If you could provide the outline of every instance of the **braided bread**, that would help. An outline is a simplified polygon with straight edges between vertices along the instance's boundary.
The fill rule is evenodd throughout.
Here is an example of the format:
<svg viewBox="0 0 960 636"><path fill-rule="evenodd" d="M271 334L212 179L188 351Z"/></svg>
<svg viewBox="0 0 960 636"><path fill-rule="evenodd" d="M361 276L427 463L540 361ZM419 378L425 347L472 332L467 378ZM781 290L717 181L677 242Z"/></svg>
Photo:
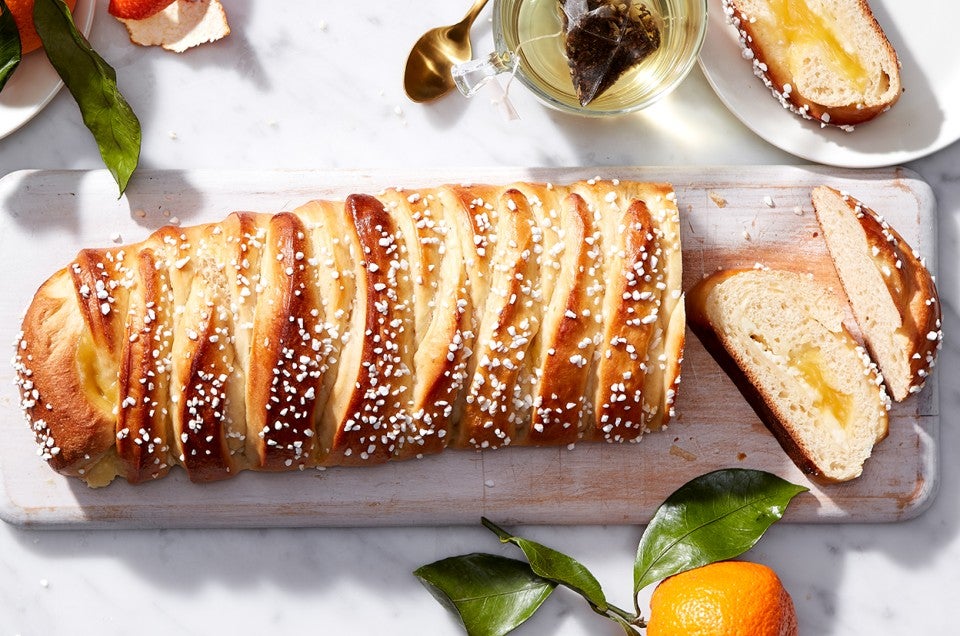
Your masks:
<svg viewBox="0 0 960 636"><path fill-rule="evenodd" d="M99 487L120 475L132 483L158 478L179 464L195 482L225 479L245 469L272 471L375 463L436 453L447 447L489 449L512 445L568 445L580 440L633 441L665 424L673 408L684 335L678 214L672 189L668 185L592 180L563 187L544 184L454 186L350 195L344 202L314 201L280 214L232 213L224 222L187 228L163 227L141 243L120 248L82 250L73 262L42 284L26 314L14 359L23 405L43 456L55 470Z"/></svg>

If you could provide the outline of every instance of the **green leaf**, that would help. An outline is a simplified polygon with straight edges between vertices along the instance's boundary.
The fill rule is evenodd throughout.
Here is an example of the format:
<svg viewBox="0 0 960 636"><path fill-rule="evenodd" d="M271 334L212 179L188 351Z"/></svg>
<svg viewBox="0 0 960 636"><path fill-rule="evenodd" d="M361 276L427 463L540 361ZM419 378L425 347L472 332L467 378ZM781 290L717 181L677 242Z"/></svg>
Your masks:
<svg viewBox="0 0 960 636"><path fill-rule="evenodd" d="M536 575L527 563L495 555L475 553L441 560L418 568L414 573L441 604L457 615L470 636L501 636L510 632L528 619L555 589L556 584Z"/></svg>
<svg viewBox="0 0 960 636"><path fill-rule="evenodd" d="M742 469L727 469L713 472L694 479L678 489L660 506L641 538L634 567L634 594L652 583L669 576L718 561L734 558L751 548L771 525L781 518L789 502L798 494L809 489L788 482L774 475L761 471Z"/></svg>
<svg viewBox="0 0 960 636"><path fill-rule="evenodd" d="M18 29L11 13L4 1L0 0L0 91L2 89L21 61L21 43Z"/></svg>
<svg viewBox="0 0 960 636"><path fill-rule="evenodd" d="M516 545L522 550L534 572L540 576L563 585L577 592L602 613L608 609L607 601L599 583L586 567L571 557L541 544L512 535L487 519L481 518L483 525L498 535L503 543L510 542Z"/></svg>
<svg viewBox="0 0 960 636"><path fill-rule="evenodd" d="M115 70L96 53L76 27L68 9L62 0L34 0L34 23L49 59L79 106L85 124L92 134L98 146L105 165L116 181L122 194L138 164L141 144L141 131L138 119L117 88Z"/></svg>

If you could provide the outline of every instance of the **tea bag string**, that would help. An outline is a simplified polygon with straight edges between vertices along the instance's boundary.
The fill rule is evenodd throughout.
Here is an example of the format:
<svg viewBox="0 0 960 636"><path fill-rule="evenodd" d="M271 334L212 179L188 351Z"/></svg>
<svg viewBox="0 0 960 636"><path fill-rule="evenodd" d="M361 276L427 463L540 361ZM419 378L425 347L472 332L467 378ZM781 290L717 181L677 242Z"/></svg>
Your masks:
<svg viewBox="0 0 960 636"><path fill-rule="evenodd" d="M511 68L509 72L509 76L504 86L500 92L501 94L492 100L492 103L500 109L507 120L519 119L519 116L509 99L509 90L516 76L519 67L521 56L521 49L526 45L532 44L538 41L549 38L562 37L564 31L560 30L551 34L541 35L519 43L514 51L511 52Z"/></svg>

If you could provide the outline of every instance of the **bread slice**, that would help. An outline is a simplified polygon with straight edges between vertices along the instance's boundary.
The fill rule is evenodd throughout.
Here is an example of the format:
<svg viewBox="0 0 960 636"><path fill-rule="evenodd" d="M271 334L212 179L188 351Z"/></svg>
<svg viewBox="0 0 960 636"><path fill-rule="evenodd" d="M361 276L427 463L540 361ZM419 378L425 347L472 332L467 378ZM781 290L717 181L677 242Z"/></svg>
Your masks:
<svg viewBox="0 0 960 636"><path fill-rule="evenodd" d="M935 282L918 253L875 212L853 197L825 186L813 189L812 198L817 217L837 271L868 349L881 370L888 389L895 400L900 401L923 388L942 342L941 309Z"/></svg>
<svg viewBox="0 0 960 636"><path fill-rule="evenodd" d="M889 402L876 367L843 325L843 311L836 295L811 279L795 273L765 269L720 270L698 283L687 294L687 317L692 330L728 374L793 461L806 472L830 481L845 481L858 477L875 444L887 435Z"/></svg>
<svg viewBox="0 0 960 636"><path fill-rule="evenodd" d="M807 119L847 128L871 119L892 106L901 94L900 65L896 52L876 20L866 0L722 0L728 21L738 29L740 42L745 57L752 60L754 72L765 84L784 107Z"/></svg>

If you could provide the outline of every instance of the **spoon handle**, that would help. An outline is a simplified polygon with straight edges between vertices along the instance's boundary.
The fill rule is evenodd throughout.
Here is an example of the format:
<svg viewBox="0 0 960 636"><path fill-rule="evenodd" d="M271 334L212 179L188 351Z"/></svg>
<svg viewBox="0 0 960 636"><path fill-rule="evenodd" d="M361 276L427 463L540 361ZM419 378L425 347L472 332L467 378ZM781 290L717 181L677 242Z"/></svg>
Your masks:
<svg viewBox="0 0 960 636"><path fill-rule="evenodd" d="M484 7L487 4L488 0L476 0L472 6L465 17L464 22L469 25L473 23L480 12Z"/></svg>

